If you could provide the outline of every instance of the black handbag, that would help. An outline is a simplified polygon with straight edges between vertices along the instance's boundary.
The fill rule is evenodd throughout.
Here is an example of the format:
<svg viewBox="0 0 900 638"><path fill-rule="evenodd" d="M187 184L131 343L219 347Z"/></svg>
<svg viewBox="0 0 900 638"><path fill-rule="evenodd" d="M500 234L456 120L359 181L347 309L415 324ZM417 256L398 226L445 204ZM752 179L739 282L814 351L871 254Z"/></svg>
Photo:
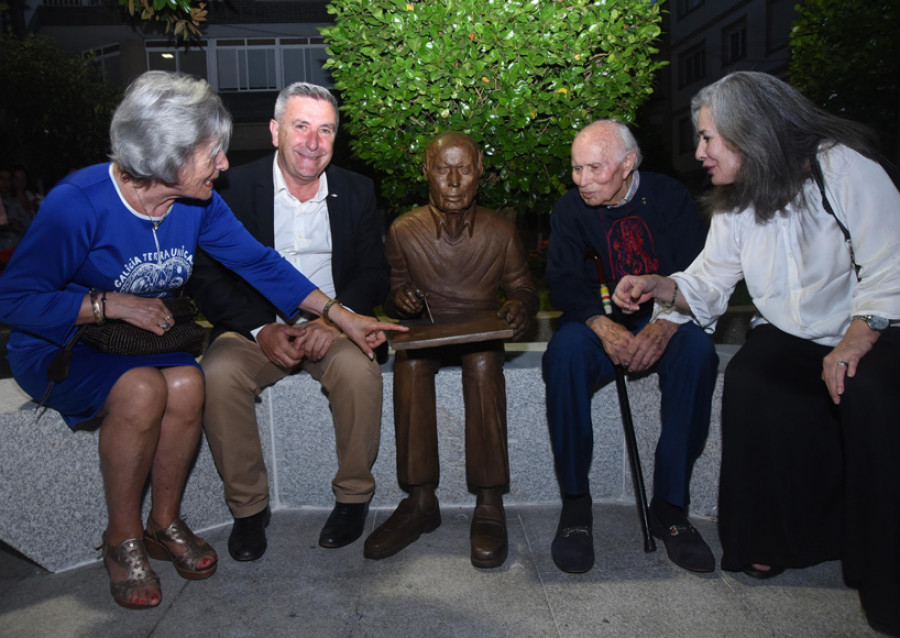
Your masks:
<svg viewBox="0 0 900 638"><path fill-rule="evenodd" d="M142 355L175 352L188 352L196 357L201 353L206 335L206 330L194 321L198 311L196 304L190 297L162 299L172 317L172 327L161 336L123 321L117 320L109 320L102 324L86 324L81 327L72 341L79 340L105 353Z"/></svg>
<svg viewBox="0 0 900 638"><path fill-rule="evenodd" d="M42 407L50 395L55 384L63 381L69 373L73 347L79 340L105 353L142 355L175 352L186 352L196 357L201 354L207 337L207 330L195 321L198 310L196 303L190 297L162 298L172 317L173 326L161 336L149 331L120 320L109 320L102 324L83 324L71 339L52 360L47 371L49 386L38 404Z"/></svg>

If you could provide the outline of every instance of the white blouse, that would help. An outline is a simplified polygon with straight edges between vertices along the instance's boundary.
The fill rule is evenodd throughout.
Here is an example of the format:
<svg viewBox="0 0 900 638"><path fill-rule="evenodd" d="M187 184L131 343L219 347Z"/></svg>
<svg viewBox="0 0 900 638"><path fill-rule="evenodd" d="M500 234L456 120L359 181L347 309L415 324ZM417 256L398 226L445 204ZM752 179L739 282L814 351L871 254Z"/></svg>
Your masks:
<svg viewBox="0 0 900 638"><path fill-rule="evenodd" d="M806 208L793 203L767 223L757 223L753 209L715 214L704 249L685 272L672 274L699 324L710 331L725 310L736 284L743 278L759 314L752 325L767 321L787 333L824 345L835 346L844 335L854 314L875 315L895 321L900 319L900 194L880 165L841 145L819 154L827 196L838 218L848 228L862 281L857 282L847 244L835 218L824 209L817 184L811 179L805 185Z"/></svg>

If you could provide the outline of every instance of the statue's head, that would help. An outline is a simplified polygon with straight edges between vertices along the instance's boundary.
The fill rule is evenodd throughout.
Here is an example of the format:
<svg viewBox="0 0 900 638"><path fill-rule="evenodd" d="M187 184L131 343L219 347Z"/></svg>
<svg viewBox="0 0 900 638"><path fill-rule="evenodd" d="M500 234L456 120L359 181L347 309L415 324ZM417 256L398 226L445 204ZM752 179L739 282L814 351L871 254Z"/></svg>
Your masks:
<svg viewBox="0 0 900 638"><path fill-rule="evenodd" d="M473 140L466 135L458 132L447 132L437 136L431 141L426 149L423 171L429 184L429 201L434 208L447 214L459 214L469 209L474 203L483 169L481 152Z"/></svg>

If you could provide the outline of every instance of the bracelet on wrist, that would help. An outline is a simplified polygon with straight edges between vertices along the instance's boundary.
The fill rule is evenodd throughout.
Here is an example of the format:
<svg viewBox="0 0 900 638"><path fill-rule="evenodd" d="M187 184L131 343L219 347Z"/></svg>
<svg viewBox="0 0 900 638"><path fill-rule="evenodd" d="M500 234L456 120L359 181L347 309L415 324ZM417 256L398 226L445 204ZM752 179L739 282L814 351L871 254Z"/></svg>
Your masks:
<svg viewBox="0 0 900 638"><path fill-rule="evenodd" d="M674 287L672 295L671 301L667 302L659 299L659 304L664 308L669 309L675 306L676 301L678 292L678 287L677 282L673 279L673 283Z"/></svg>
<svg viewBox="0 0 900 638"><path fill-rule="evenodd" d="M99 296L99 292L95 289L91 289L89 294L90 298L91 307L94 318L96 324L101 325L105 322L105 303L102 304ZM105 301L105 293L104 295L104 303Z"/></svg>
<svg viewBox="0 0 900 638"><path fill-rule="evenodd" d="M332 307L336 304L341 305L340 301L334 298L330 298L325 304L322 310L321 317L327 321L331 321L329 318L329 312Z"/></svg>

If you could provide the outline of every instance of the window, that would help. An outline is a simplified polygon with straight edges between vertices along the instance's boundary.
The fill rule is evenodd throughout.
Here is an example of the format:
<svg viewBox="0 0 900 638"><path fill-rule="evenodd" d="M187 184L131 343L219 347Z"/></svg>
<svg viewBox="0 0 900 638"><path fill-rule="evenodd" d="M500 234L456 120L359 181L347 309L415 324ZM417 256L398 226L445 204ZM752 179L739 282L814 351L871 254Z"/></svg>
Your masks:
<svg viewBox="0 0 900 638"><path fill-rule="evenodd" d="M173 48L167 41L146 41L147 65L148 70L159 70L183 72L205 79L208 77L206 43L201 41L198 46L193 46L189 48Z"/></svg>
<svg viewBox="0 0 900 638"><path fill-rule="evenodd" d="M216 43L216 53L218 89L224 91L274 90L278 88L277 79L275 39L261 39L259 40L221 40Z"/></svg>
<svg viewBox="0 0 900 638"><path fill-rule="evenodd" d="M679 65L678 69L679 79L679 87L681 88L705 78L706 74L706 66L705 41L698 44L685 50L679 57Z"/></svg>
<svg viewBox="0 0 900 638"><path fill-rule="evenodd" d="M122 76L120 46L117 44L97 48L86 52L82 55L90 61L97 70L100 76L112 84L121 84L123 81Z"/></svg>
<svg viewBox="0 0 900 638"><path fill-rule="evenodd" d="M298 81L306 81L328 87L334 85L329 73L322 68L328 57L323 39L319 38L303 39L282 39L281 44L283 76L283 87Z"/></svg>
<svg viewBox="0 0 900 638"><path fill-rule="evenodd" d="M680 19L704 5L704 0L678 0L677 7L677 14Z"/></svg>
<svg viewBox="0 0 900 638"><path fill-rule="evenodd" d="M244 39L219 40L214 43L215 53L215 88L220 91L265 91L278 90L296 81L308 81L328 87L333 85L330 75L322 69L327 57L324 40L319 37L302 37L304 38Z"/></svg>
<svg viewBox="0 0 900 638"><path fill-rule="evenodd" d="M747 54L746 49L747 38L746 17L741 19L726 26L722 31L722 63L723 67L730 65L740 60L745 58Z"/></svg>

